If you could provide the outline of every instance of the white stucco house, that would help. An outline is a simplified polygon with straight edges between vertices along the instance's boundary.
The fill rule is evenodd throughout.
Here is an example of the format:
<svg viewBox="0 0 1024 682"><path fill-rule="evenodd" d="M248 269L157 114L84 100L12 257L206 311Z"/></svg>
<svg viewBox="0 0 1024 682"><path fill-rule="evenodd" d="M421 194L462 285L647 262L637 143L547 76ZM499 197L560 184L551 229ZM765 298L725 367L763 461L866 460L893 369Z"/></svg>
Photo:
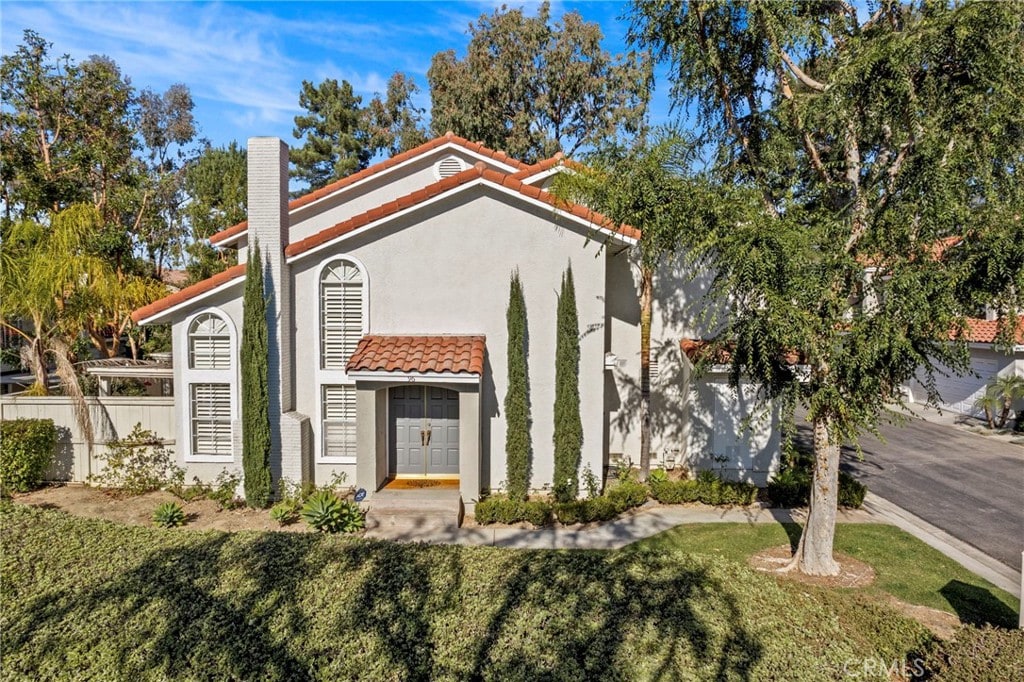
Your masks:
<svg viewBox="0 0 1024 682"><path fill-rule="evenodd" d="M138 324L172 324L177 456L189 475L209 479L225 468L241 470L239 347L247 246L259 239L269 292L271 409L274 479L325 481L338 470L371 494L393 477L457 477L464 504L471 506L483 489L501 489L505 476L506 310L511 272L518 270L524 287L528 319L533 487L541 489L551 484L556 300L562 274L571 261L575 277L580 328L580 394L584 437L582 463L599 476L616 457L639 459L639 312L632 249L640 235L630 227L618 227L583 206L560 204L544 189L563 167L559 156L531 166L450 133L295 200L288 201L288 147L275 137L248 140L249 219L210 238L217 247L238 249L241 264L134 312ZM728 476L764 484L778 464L779 439L774 415L745 431L740 425L749 412L748 397L734 393L715 377L693 383L680 349L681 339L703 336L691 323L701 288L670 267L658 274L664 294L656 303L653 344L658 369L652 384L655 457L696 468L716 468Z"/></svg>

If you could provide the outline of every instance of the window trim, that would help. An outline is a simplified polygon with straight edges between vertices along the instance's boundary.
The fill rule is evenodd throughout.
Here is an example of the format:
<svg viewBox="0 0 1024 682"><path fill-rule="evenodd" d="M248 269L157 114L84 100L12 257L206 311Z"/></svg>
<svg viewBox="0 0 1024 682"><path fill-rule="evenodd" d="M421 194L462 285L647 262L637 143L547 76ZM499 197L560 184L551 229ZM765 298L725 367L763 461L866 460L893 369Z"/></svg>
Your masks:
<svg viewBox="0 0 1024 682"><path fill-rule="evenodd" d="M192 385L197 384L229 384L231 436L234 445L234 424L239 418L239 382L238 378L239 364L238 359L239 339L235 323L229 314L217 307L206 307L193 313L184 320L181 329L181 337L184 358L181 364L181 378L182 411L180 415L181 443L182 458L185 463L235 463L236 458L233 444L231 455L219 455L197 454L193 452L192 431ZM215 315L226 324L229 338L229 367L221 369L191 369L189 359L190 329L198 317L209 314Z"/></svg>
<svg viewBox="0 0 1024 682"><path fill-rule="evenodd" d="M323 259L315 269L316 321L316 356L314 370L315 374L316 394L315 416L316 420L316 436L314 440L314 464L356 464L357 456L333 457L325 456L323 427L324 415L324 386L348 385L356 390L356 380L350 377L345 370L323 369L323 331L321 327L323 316L322 280L326 268L339 261L346 261L357 267L362 279L362 321L361 336L367 335L370 330L370 278L366 266L358 257L345 253L337 253ZM356 398L358 416L358 391Z"/></svg>

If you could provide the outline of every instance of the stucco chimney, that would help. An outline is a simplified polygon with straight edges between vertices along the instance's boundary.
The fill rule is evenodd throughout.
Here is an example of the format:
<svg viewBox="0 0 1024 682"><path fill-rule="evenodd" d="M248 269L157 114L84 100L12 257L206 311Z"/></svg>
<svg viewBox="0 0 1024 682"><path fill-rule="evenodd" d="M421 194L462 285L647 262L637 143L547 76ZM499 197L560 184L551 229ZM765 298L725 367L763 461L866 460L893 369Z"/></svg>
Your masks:
<svg viewBox="0 0 1024 682"><path fill-rule="evenodd" d="M276 137L253 137L248 140L248 234L250 248L258 241L263 262L267 295L268 337L268 371L270 414L272 441L272 471L276 481L281 475L281 415L294 409L294 363L291 345L292 316L291 309L292 300L290 268L285 262L284 250L288 243L289 228L288 207L288 175L289 165L288 146Z"/></svg>

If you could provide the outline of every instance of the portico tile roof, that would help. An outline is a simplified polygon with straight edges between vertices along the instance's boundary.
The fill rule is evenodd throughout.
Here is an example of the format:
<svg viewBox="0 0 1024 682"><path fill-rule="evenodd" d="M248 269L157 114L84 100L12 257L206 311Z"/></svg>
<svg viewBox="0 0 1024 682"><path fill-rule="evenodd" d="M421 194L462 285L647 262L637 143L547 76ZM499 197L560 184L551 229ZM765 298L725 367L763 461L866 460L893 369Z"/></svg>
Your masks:
<svg viewBox="0 0 1024 682"><path fill-rule="evenodd" d="M483 371L485 347L485 335L469 336L426 335L420 336L366 335L360 340L346 367L346 372L445 373L482 375Z"/></svg>

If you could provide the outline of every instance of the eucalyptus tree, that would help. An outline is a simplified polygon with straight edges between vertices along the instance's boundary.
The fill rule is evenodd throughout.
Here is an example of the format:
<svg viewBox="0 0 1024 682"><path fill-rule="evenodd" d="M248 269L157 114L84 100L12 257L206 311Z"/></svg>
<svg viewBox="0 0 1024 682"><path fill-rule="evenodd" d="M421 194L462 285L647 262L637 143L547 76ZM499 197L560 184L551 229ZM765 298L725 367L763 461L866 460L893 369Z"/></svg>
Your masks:
<svg viewBox="0 0 1024 682"><path fill-rule="evenodd" d="M939 366L965 371L968 357L961 333L964 319L982 300L995 299L1014 328L1024 285L1024 203L1018 171L1024 161L1024 8L1020 3L871 3L867 11L846 2L757 1L736 3L695 1L691 2L633 2L631 38L667 64L676 105L689 108L706 141L717 151L715 169L731 216L714 220L686 240L697 265L716 273L710 295L729 306L716 342L729 348L733 382L745 375L760 383L762 399L782 398L792 421L796 404L804 405L813 428L814 462L809 517L790 568L824 576L839 571L833 555L840 445L875 429L891 404L900 399L900 385L920 372L934 401L933 374ZM807 359L805 377L786 364L788 351L799 351Z"/></svg>
<svg viewBox="0 0 1024 682"><path fill-rule="evenodd" d="M527 17L521 9L502 8L470 25L470 41L463 60L452 49L434 55L428 74L432 106L431 123L435 135L450 131L531 163L561 150L569 155L623 131L635 134L645 123L651 72L644 54L613 55L601 47L602 34L597 24L585 22L578 12L568 12L552 26L549 2L542 2L535 17Z"/></svg>

